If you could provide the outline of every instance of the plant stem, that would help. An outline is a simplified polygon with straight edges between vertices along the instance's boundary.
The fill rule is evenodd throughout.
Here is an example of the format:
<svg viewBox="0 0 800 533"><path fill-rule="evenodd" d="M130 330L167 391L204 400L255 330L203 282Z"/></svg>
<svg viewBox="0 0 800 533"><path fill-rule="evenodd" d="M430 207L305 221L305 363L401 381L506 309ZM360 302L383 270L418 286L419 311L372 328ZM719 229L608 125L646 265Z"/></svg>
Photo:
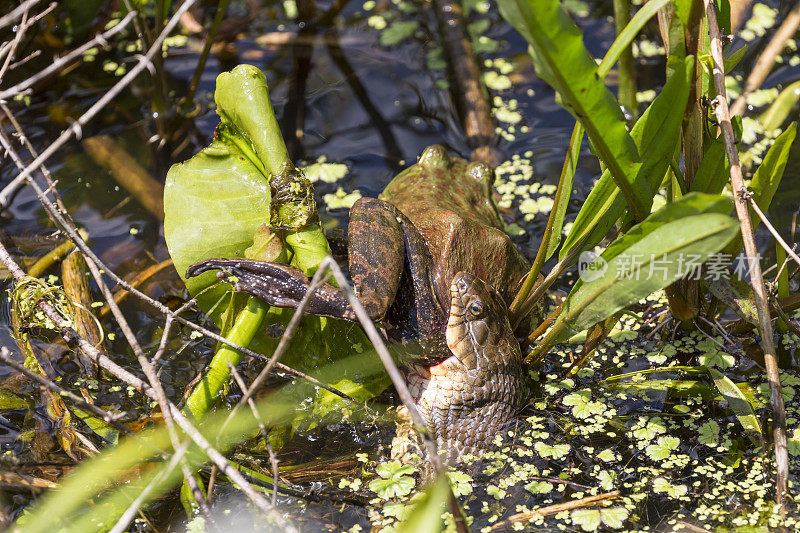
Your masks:
<svg viewBox="0 0 800 533"><path fill-rule="evenodd" d="M231 376L229 364L236 366L241 360L242 352L234 349L227 345L223 345L215 354L208 366L208 372L194 388L184 407L184 412L199 420L209 411L228 384ZM247 302L246 306L237 316L233 326L226 336L230 341L242 346L248 346L260 328L269 306L256 298L250 297Z"/></svg>
<svg viewBox="0 0 800 533"><path fill-rule="evenodd" d="M569 195L563 196L563 188L568 187L571 191L573 179L584 134L584 129L580 122L576 122L572 132L567 156L563 164L557 190L555 194L555 202L550 212L547 224L533 264L520 290L509 308L509 313L515 326L524 315L520 312L524 307L525 302L540 276L541 270L547 260L551 241L555 238L560 237L564 214L560 204L569 200Z"/></svg>
<svg viewBox="0 0 800 533"><path fill-rule="evenodd" d="M215 16L206 36L203 49L201 53L187 93L182 102L182 106L186 109L191 109L195 94L199 85L210 51L210 50L225 14L230 0L220 0Z"/></svg>
<svg viewBox="0 0 800 533"><path fill-rule="evenodd" d="M637 88L634 66L634 60L631 47L629 46L620 54L618 66L618 99L620 103L628 112L631 116L631 120L634 121L638 118L638 106L636 98ZM624 30L630 20L630 0L614 0L614 15L616 31L618 35Z"/></svg>
<svg viewBox="0 0 800 533"><path fill-rule="evenodd" d="M749 212L748 195L742 175L726 94L724 66L721 37L713 0L704 0L711 38L711 51L714 63L713 75L717 93L715 111L717 120L721 127L730 166L730 175L737 214L740 221L745 250L748 260L759 320L759 330L770 391L770 401L773 411L773 434L775 449L776 473L776 500L782 514L785 514L787 481L789 468L788 459L785 413L772 329L768 300L760 265Z"/></svg>

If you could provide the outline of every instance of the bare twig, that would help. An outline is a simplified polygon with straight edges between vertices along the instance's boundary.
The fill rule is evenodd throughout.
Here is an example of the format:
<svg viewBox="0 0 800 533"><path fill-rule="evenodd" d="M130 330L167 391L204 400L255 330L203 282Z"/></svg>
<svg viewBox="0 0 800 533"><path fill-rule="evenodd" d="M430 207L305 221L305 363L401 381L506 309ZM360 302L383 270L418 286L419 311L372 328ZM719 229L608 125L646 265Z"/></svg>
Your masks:
<svg viewBox="0 0 800 533"><path fill-rule="evenodd" d="M272 517L283 527L295 531L286 521L244 478L240 472L229 463L189 421L175 405L167 400L166 404L174 420L186 434L233 483L240 488L251 501L265 514ZM70 325L51 304L44 300L40 300L37 305L59 330L65 341L76 346L93 361L112 375L154 400L158 401L158 396L151 386L120 366L86 340L78 335ZM0 240L0 260L18 281L25 278L25 274L12 258Z"/></svg>
<svg viewBox="0 0 800 533"><path fill-rule="evenodd" d="M135 66L130 69L128 73L82 115L37 157L0 192L0 210L7 205L8 190L13 191L19 184L28 179L35 170L73 137L79 138L82 133L82 127L86 124L135 79L139 74L150 66L152 59L157 53L161 54L161 45L163 41L171 32L177 24L181 14L190 8L198 0L185 0L163 29L145 55L140 56Z"/></svg>
<svg viewBox="0 0 800 533"><path fill-rule="evenodd" d="M0 100L11 98L21 93L52 74L63 70L70 62L79 57L85 52L90 49L97 46L106 46L110 38L119 33L127 26L136 15L135 11L128 13L118 24L103 33L97 35L93 39L53 61L49 66L37 73L27 78L23 81L7 89L0 91Z"/></svg>
<svg viewBox="0 0 800 533"><path fill-rule="evenodd" d="M247 402L259 427L260 432L268 451L273 471L273 482L272 503L273 507L277 504L278 462L276 455L269 441L269 436L266 428L262 421L263 420L259 412L250 392L251 388L248 388L243 379L233 364L229 360L228 365L230 369L233 377L243 394L248 395Z"/></svg>
<svg viewBox="0 0 800 533"><path fill-rule="evenodd" d="M23 3L4 16L0 17L0 29L10 24L18 19L22 14L27 12L34 6L40 2L40 0L28 0Z"/></svg>
<svg viewBox="0 0 800 533"><path fill-rule="evenodd" d="M741 94L731 106L730 111L731 115L741 115L745 109L747 96L760 87L769 74L775 62L776 57L782 52L788 39L792 37L800 25L800 1L797 1L769 42L750 71L743 90Z"/></svg>
<svg viewBox="0 0 800 533"><path fill-rule="evenodd" d="M46 377L32 371L12 358L9 350L4 346L0 348L0 359L5 364L29 378L35 381L43 387L67 399L80 408L90 412L106 423L112 425L123 434L130 434L131 430L119 421L123 414L113 414L97 406L86 401L76 394L60 386Z"/></svg>
<svg viewBox="0 0 800 533"><path fill-rule="evenodd" d="M527 513L519 513L511 516L506 520L496 523L491 527L490 531L505 530L511 529L511 527L514 523L527 522L537 516L546 516L556 514L565 511L588 507L592 507L620 496L620 490L613 491L566 502L539 508Z"/></svg>
<svg viewBox="0 0 800 533"><path fill-rule="evenodd" d="M26 11L23 15L22 21L19 27L9 49L2 51L6 54L6 58L0 70L0 80L2 80L7 70L9 70L11 66L11 61L15 59L15 52L18 46L28 29L55 9L57 3L51 3L45 10L28 19L28 14Z"/></svg>
<svg viewBox="0 0 800 533"><path fill-rule="evenodd" d="M800 258L781 236L768 219L752 197L751 195L748 195L748 199L751 207L761 220L776 240L786 252L788 256L792 258L800 266Z"/></svg>
<svg viewBox="0 0 800 533"><path fill-rule="evenodd" d="M765 287L758 258L758 252L754 238L746 190L739 161L738 152L726 95L724 60L722 53L722 43L713 0L704 0L711 38L711 51L714 64L713 75L717 95L714 108L717 120L721 127L729 163L731 183L734 194L736 210L740 223L745 250L748 260L759 321L759 330L770 391L770 401L773 412L773 436L775 444L776 478L776 500L782 513L785 513L787 480L789 467L788 460L785 413L770 316L770 311Z"/></svg>

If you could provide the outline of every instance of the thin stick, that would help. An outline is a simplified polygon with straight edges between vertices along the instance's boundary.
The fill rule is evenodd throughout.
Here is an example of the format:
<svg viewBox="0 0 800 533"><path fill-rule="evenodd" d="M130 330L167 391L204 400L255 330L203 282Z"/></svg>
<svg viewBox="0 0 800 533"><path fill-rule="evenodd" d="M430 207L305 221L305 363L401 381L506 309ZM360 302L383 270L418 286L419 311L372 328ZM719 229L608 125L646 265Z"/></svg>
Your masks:
<svg viewBox="0 0 800 533"><path fill-rule="evenodd" d="M717 94L714 112L722 130L730 167L730 175L737 213L740 223L745 250L748 260L759 321L759 329L770 390L770 401L773 412L773 436L775 444L776 478L776 501L782 514L785 514L787 480L789 471L787 445L785 411L774 343L769 304L758 258L758 252L755 242L747 198L748 194L744 184L726 94L724 63L721 38L713 0L704 0L711 38L711 51L714 64L713 75Z"/></svg>
<svg viewBox="0 0 800 533"><path fill-rule="evenodd" d="M778 55L782 52L788 39L792 37L800 25L800 1L798 1L787 15L783 22L764 49L754 65L746 81L745 86L741 94L731 106L730 111L731 115L742 115L745 109L747 96L759 88L766 79L770 72Z"/></svg>
<svg viewBox="0 0 800 533"><path fill-rule="evenodd" d="M24 13L30 10L33 6L37 4L41 0L27 0L12 11L6 15L0 17L0 29L15 21Z"/></svg>
<svg viewBox="0 0 800 533"><path fill-rule="evenodd" d="M788 256L792 258L800 266L800 258L780 235L761 210L750 194L747 199L748 199L751 207L759 217L776 240L786 252Z"/></svg>
<svg viewBox="0 0 800 533"><path fill-rule="evenodd" d="M97 266L93 261L87 259L86 264L104 296L122 332L135 354L143 371L156 395L175 454L182 445L172 419L166 395L154 367L144 353L129 324L114 300L113 295L105 283ZM183 475L194 496L195 500L204 516L210 516L210 510L197 481L187 462L181 457L180 463Z"/></svg>
<svg viewBox="0 0 800 533"><path fill-rule="evenodd" d="M257 423L261 434L269 453L270 459L273 469L273 482L272 505L276 507L277 501L278 463L276 455L269 442L269 436L266 428L262 421L262 418L254 402L250 393L253 387L248 388L246 384L234 365L229 360L228 366L235 381L244 395L250 395L247 399L247 403L250 408Z"/></svg>
<svg viewBox="0 0 800 533"><path fill-rule="evenodd" d="M505 530L509 529L512 524L520 522L527 522L537 516L546 516L559 513L565 511L594 506L603 502L614 499L620 496L620 491L617 490L584 498L567 502L539 508L527 513L519 513L511 516L507 519L492 526L490 531Z"/></svg>
<svg viewBox="0 0 800 533"><path fill-rule="evenodd" d="M171 32L177 24L180 16L192 6L198 0L185 0L177 10L163 30L144 56L140 56L136 65L105 94L82 115L36 158L0 192L0 206L6 206L7 190L12 190L20 183L28 179L35 170L73 137L79 138L82 133L82 127L86 124L138 76L145 69L152 65L152 59L156 53L161 53L161 45L163 41Z"/></svg>
<svg viewBox="0 0 800 533"><path fill-rule="evenodd" d="M135 10L127 14L120 22L110 29L103 33L99 34L86 43L55 60L49 66L37 73L27 78L23 81L7 89L0 91L0 100L11 98L21 93L52 74L64 69L68 63L81 56L85 52L90 49L97 46L107 46L110 38L119 33L131 22L136 15Z"/></svg>
<svg viewBox="0 0 800 533"><path fill-rule="evenodd" d="M321 264L318 270L331 269L335 279L344 292L359 321L377 352L389 375L402 402L408 411L416 431L421 437L429 456L429 460L437 475L442 475L444 468L441 458L438 453L436 442L432 439L427 429L426 425L413 400L403 377L394 362L380 334L362 305L351 289L348 282L340 268L331 256L327 256ZM464 533L468 531L458 502L450 489L450 495L448 501L449 510L453 514L456 530L460 533Z"/></svg>
<svg viewBox="0 0 800 533"><path fill-rule="evenodd" d="M280 526L292 531L296 531L244 478L240 472L230 464L226 458L210 444L206 438L194 427L176 406L167 400L167 407L174 420L181 428L223 473L250 498L258 508L267 515L273 517ZM152 387L116 363L79 335L51 304L44 300L40 300L37 305L59 330L65 341L76 346L99 366L114 376L152 399L158 401L158 396ZM18 281L25 278L25 274L12 258L0 240L0 260Z"/></svg>
<svg viewBox="0 0 800 533"><path fill-rule="evenodd" d="M29 378L35 381L45 388L58 395L68 399L74 404L82 409L91 412L106 423L112 425L123 434L132 434L131 430L118 420L124 415L120 414L113 414L97 406L86 401L76 394L63 388L46 377L32 371L12 358L9 350L4 346L0 348L0 359L5 364Z"/></svg>

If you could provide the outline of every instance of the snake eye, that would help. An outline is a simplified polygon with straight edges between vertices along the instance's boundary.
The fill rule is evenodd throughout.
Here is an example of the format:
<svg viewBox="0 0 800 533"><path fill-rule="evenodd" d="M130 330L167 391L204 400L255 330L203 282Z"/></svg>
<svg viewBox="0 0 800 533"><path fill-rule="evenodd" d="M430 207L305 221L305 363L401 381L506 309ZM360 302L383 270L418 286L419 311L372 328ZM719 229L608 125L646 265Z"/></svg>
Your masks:
<svg viewBox="0 0 800 533"><path fill-rule="evenodd" d="M469 312L473 317L477 317L481 316L484 311L484 307L483 303L479 301L476 301L469 305Z"/></svg>

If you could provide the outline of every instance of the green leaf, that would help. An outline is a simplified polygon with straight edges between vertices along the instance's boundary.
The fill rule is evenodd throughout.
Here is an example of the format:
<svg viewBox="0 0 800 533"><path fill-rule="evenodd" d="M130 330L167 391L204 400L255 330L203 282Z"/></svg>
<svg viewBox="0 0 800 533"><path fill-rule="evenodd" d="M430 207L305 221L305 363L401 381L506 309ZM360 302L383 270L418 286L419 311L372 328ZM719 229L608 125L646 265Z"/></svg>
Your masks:
<svg viewBox="0 0 800 533"><path fill-rule="evenodd" d="M560 340L604 319L619 310L645 297L686 274L681 258L694 257L699 264L728 243L738 232L738 224L729 216L721 214L730 212L730 201L720 196L690 193L679 200L665 206L634 227L624 236L613 242L594 263L594 271L588 281L578 280L564 302L562 311L554 325L535 350L540 352Z"/></svg>
<svg viewBox="0 0 800 533"><path fill-rule="evenodd" d="M684 485L673 485L666 479L662 477L658 477L653 480L653 491L657 493L665 493L672 498L678 498L686 495L688 491L687 487Z"/></svg>
<svg viewBox="0 0 800 533"><path fill-rule="evenodd" d="M387 28L382 31L380 37L380 43L384 46L393 46L412 36L418 27L418 22L414 21L395 21Z"/></svg>
<svg viewBox="0 0 800 533"><path fill-rule="evenodd" d="M408 475L415 473L416 469L410 465L402 465L397 459L377 466L376 473L380 476L369 483L370 490L377 493L380 498L389 499L407 495L413 490L415 483L414 479Z"/></svg>
<svg viewBox="0 0 800 533"><path fill-rule="evenodd" d="M582 530L588 532L597 530L600 527L601 523L600 511L595 509L576 509L571 512L571 518L574 525L580 526Z"/></svg>
<svg viewBox="0 0 800 533"><path fill-rule="evenodd" d="M447 476L440 475L432 485L425 490L422 497L412 510L408 519L398 525L396 531L400 533L438 533L444 529L442 516L447 509L447 503L450 493Z"/></svg>
<svg viewBox="0 0 800 533"><path fill-rule="evenodd" d="M523 486L526 490L534 494L545 494L551 492L554 488L554 484L544 481L533 481Z"/></svg>
<svg viewBox="0 0 800 533"><path fill-rule="evenodd" d="M557 460L565 456L570 451L570 444L560 444L550 445L540 441L535 443L534 448L537 453L543 458L550 458Z"/></svg>
<svg viewBox="0 0 800 533"><path fill-rule="evenodd" d="M347 165L340 163L336 163L316 162L303 169L304 173L309 180L313 183L320 181L327 183L334 183L345 176L347 173L348 169Z"/></svg>
<svg viewBox="0 0 800 533"><path fill-rule="evenodd" d="M243 257L244 250L249 247L259 226L269 220L270 208L270 191L268 179L251 161L245 158L235 145L217 139L190 160L171 166L166 178L164 203L165 209L164 233L167 244L177 272L184 279L187 267L200 260L215 257ZM190 293L194 295L217 281L214 273L206 274L185 280Z"/></svg>
<svg viewBox="0 0 800 533"><path fill-rule="evenodd" d="M653 461L661 461L669 457L675 449L677 449L680 443L679 439L677 437L667 436L659 436L656 443L648 445L645 450L646 455Z"/></svg>
<svg viewBox="0 0 800 533"><path fill-rule="evenodd" d="M699 427L699 435L698 442L707 446L714 447L719 444L719 438L720 428L718 422L711 420Z"/></svg>
<svg viewBox="0 0 800 533"><path fill-rule="evenodd" d="M708 372L720 394L727 402L729 407L734 413L745 430L749 432L755 433L758 440L762 440L762 432L759 420L755 414L752 405L741 389L726 376L714 368L708 368Z"/></svg>
<svg viewBox="0 0 800 533"><path fill-rule="evenodd" d="M753 177L749 189L756 204L762 212L766 213L781 182L784 172L796 134L797 123L793 122L781 135L776 138ZM740 235L724 249L725 253L736 255L742 249L742 240ZM750 216L754 230L760 223L760 219L751 206Z"/></svg>
<svg viewBox="0 0 800 533"><path fill-rule="evenodd" d="M765 131L772 131L780 127L793 110L795 105L800 98L800 81L796 81L783 89L774 101L758 118Z"/></svg>
<svg viewBox="0 0 800 533"><path fill-rule="evenodd" d="M691 185L690 190L697 192L702 192L710 194L717 194L721 193L725 185L729 180L729 173L727 170L725 148L722 138L711 142L709 147L706 149Z"/></svg>
<svg viewBox="0 0 800 533"><path fill-rule="evenodd" d="M728 280L723 278L717 280L713 280L707 283L708 290L717 298L735 311L738 315L754 325L758 325L758 314L753 291L750 285L741 280L735 273L732 273Z"/></svg>
<svg viewBox="0 0 800 533"><path fill-rule="evenodd" d="M626 508L617 506L617 507L600 508L600 517L602 522L607 526L614 529L621 529L623 526L629 515L629 512Z"/></svg>
<svg viewBox="0 0 800 533"><path fill-rule="evenodd" d="M468 474L459 470L447 470L446 474L450 483L453 494L457 497L467 496L473 492L473 478Z"/></svg>
<svg viewBox="0 0 800 533"><path fill-rule="evenodd" d="M593 145L623 194L630 208L639 221L647 215L653 192L645 182L635 182L641 164L637 147L627 130L625 119L615 98L597 74L597 65L584 46L581 33L557 0L500 0L498 4L503 15L528 41L537 73L560 94L563 104L583 125Z"/></svg>
<svg viewBox="0 0 800 533"><path fill-rule="evenodd" d="M688 99L693 62L691 57L680 64L659 94L634 125L631 135L643 157L643 163L639 169L637 182L646 183L648 188L653 191L657 189L665 174L678 142L682 115L674 112L675 107L680 105ZM602 240L619 217L624 214L626 205L620 191L607 169L590 192L575 220L569 234L564 241L558 259L564 259L568 252L588 235L588 239L582 245L584 249L590 249ZM647 204L649 212L652 201L652 195Z"/></svg>
<svg viewBox="0 0 800 533"><path fill-rule="evenodd" d="M602 80L611 69L625 49L629 47L639 32L652 17L671 0L651 0L642 6L618 35L607 52L597 69L597 73Z"/></svg>

